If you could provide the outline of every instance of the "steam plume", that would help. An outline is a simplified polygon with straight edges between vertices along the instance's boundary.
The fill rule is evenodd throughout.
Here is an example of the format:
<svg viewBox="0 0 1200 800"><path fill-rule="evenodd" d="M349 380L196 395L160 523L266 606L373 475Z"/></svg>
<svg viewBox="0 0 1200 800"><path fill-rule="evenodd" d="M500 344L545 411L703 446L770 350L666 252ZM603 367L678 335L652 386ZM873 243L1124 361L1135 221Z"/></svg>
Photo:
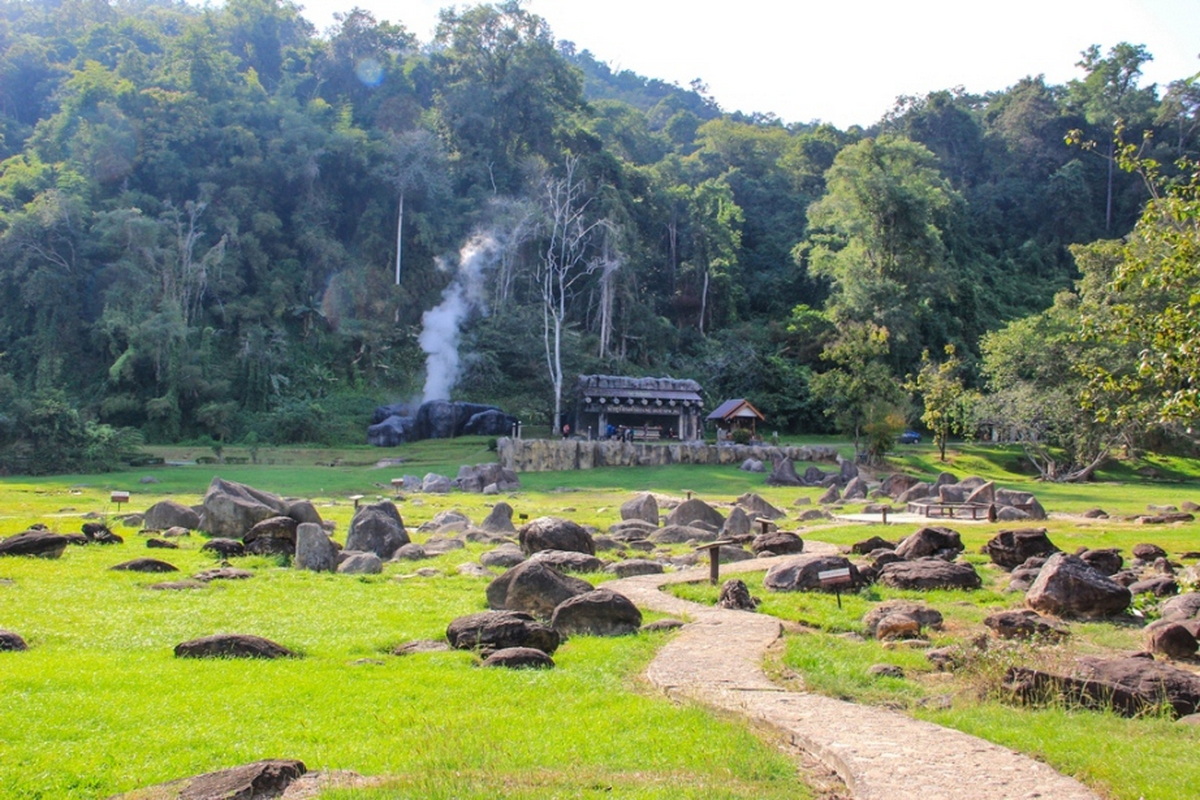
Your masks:
<svg viewBox="0 0 1200 800"><path fill-rule="evenodd" d="M426 379L423 392L423 402L448 399L459 374L460 362L458 349L461 323L472 310L486 311L486 293L483 279L484 273L496 263L500 247L491 232L476 232L459 251L459 261L455 277L443 292L440 304L422 315L423 329L418 341L426 355Z"/></svg>

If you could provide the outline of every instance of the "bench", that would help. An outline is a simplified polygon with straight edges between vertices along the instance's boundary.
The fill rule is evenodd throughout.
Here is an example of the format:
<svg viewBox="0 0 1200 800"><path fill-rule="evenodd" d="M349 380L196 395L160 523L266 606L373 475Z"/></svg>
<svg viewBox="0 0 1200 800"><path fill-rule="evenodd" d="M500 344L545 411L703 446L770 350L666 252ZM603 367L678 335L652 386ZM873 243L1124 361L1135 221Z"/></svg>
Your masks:
<svg viewBox="0 0 1200 800"><path fill-rule="evenodd" d="M907 507L907 512L918 514L927 518L937 517L946 518L969 518L973 520L987 519L990 506L986 504L974 503L940 503L908 502Z"/></svg>

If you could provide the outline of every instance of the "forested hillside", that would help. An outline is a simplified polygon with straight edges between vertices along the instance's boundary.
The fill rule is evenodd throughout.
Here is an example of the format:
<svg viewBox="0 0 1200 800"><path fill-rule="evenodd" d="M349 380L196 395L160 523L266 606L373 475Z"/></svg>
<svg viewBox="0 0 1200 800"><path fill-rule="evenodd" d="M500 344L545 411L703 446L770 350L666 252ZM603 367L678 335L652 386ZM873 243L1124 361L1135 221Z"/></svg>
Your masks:
<svg viewBox="0 0 1200 800"><path fill-rule="evenodd" d="M1009 370L1009 384L1028 378L1032 366L1000 363L1022 347L1051 358L1036 325L1076 325L1083 261L1092 260L1094 299L1123 255L1070 247L1129 235L1153 192L1169 192L1175 161L1200 147L1200 87L1191 75L1168 87L1139 85L1140 68L1152 55L1137 45L1098 46L1082 54L1078 80L1056 87L1033 75L981 97L950 89L904 99L867 131L726 114L696 85L687 89L609 68L580 44L557 42L545 23L514 2L444 11L433 42L419 42L402 24L351 10L322 38L287 0L230 0L214 11L165 0L0 0L0 405L6 469L46 469L48 442L70 427L104 451L133 428L147 439L283 442L358 439L373 405L430 394L498 404L535 424L552 422L558 391L580 372L666 374L700 380L712 401L750 396L780 430L891 430L927 410L917 375L949 362L965 390ZM1117 126L1144 150L1124 153L1126 167L1157 168L1155 180L1121 168ZM846 379L870 374L875 383L855 389Z"/></svg>

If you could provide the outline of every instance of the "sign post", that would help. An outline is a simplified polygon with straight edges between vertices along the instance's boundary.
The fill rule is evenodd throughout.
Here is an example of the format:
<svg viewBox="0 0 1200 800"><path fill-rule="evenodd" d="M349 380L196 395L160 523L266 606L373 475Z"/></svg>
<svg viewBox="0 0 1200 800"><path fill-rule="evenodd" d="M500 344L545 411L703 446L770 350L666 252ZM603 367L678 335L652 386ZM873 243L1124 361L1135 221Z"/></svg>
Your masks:
<svg viewBox="0 0 1200 800"><path fill-rule="evenodd" d="M118 513L120 513L120 507L122 503L128 503L130 499L130 493L127 491L112 491L110 498L111 502L116 503Z"/></svg>
<svg viewBox="0 0 1200 800"><path fill-rule="evenodd" d="M734 540L718 540L707 544L701 545L696 548L697 551L708 551L710 563L710 583L715 586L719 580L719 550L722 546L735 544Z"/></svg>
<svg viewBox="0 0 1200 800"><path fill-rule="evenodd" d="M847 567L821 571L817 573L818 580L823 588L833 588L837 599L837 603L839 610L842 606L840 596L840 587L847 585L851 585L852 581L850 568Z"/></svg>

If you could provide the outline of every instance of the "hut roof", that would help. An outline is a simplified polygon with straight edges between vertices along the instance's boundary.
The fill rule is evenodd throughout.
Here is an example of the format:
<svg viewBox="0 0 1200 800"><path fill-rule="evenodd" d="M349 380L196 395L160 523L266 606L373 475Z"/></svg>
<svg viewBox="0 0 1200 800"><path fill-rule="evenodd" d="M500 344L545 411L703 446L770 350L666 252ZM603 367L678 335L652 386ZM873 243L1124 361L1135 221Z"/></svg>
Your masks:
<svg viewBox="0 0 1200 800"><path fill-rule="evenodd" d="M754 417L761 421L765 421L765 416L747 400L738 398L725 401L706 417L707 420L725 421L735 418L749 418Z"/></svg>
<svg viewBox="0 0 1200 800"><path fill-rule="evenodd" d="M675 379L667 377L655 377L639 378L623 376L597 375L580 375L575 388L575 394L584 398L597 397L628 399L656 399L682 401L688 401L697 405L702 404L701 387L696 381L688 379Z"/></svg>

